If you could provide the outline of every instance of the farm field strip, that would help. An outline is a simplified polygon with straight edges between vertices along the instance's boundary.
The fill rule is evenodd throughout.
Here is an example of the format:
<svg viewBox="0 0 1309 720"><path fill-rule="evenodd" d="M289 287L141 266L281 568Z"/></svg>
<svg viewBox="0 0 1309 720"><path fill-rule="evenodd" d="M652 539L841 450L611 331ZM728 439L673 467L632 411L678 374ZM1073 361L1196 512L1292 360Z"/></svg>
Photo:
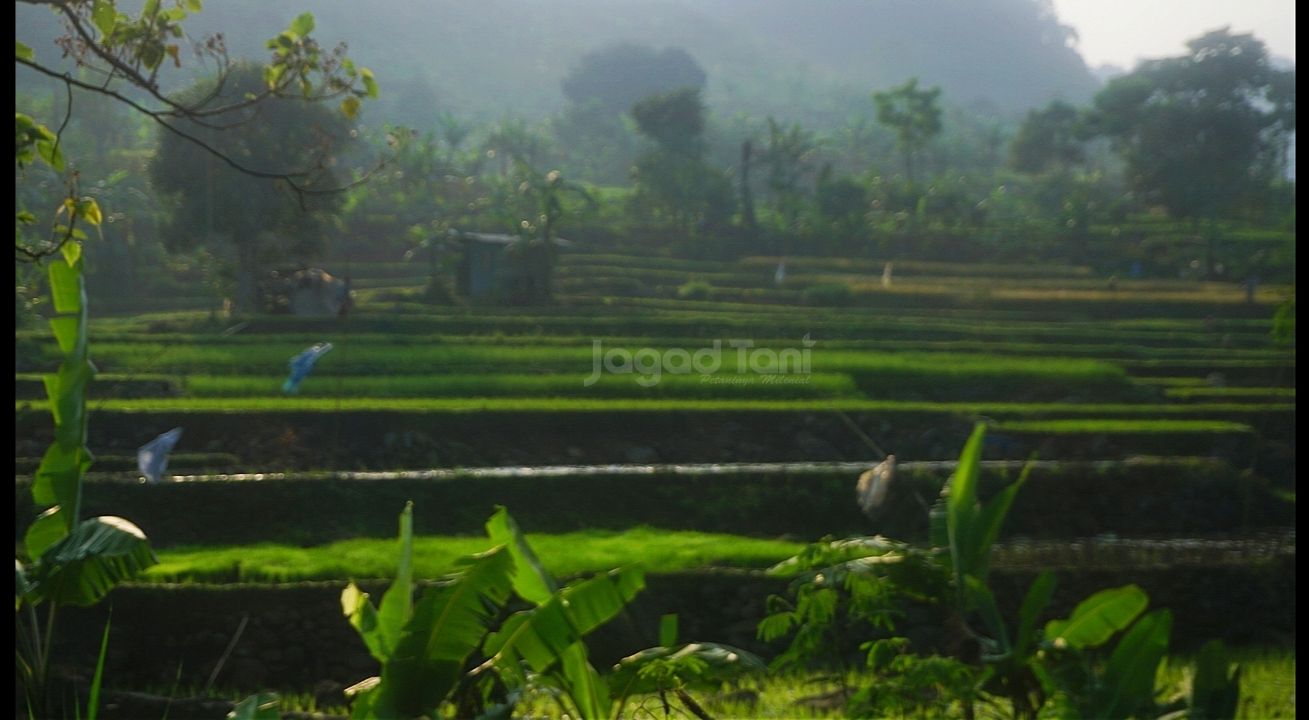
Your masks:
<svg viewBox="0 0 1309 720"><path fill-rule="evenodd" d="M977 289L1027 290L1039 292L1065 290L1116 293L1118 297L1146 299L1156 294L1173 295L1192 295L1207 294L1215 298L1236 294L1245 299L1244 290L1240 282L1197 281L1191 280L1118 278L1113 281L1103 278L1008 277L928 274L910 274L906 280L893 279L890 288L902 285L908 288L951 286L968 290ZM834 282L850 284L852 288L874 282L880 289L881 270L873 273L798 272L788 275L782 288L794 283L802 288L805 284ZM1290 285L1266 284L1259 287L1274 293L1289 293Z"/></svg>
<svg viewBox="0 0 1309 720"><path fill-rule="evenodd" d="M978 324L942 315L953 314L955 302L917 305L902 302L862 305L841 309L804 306L798 296L775 297L773 304L741 300L732 301L625 297L620 298L569 296L551 312L515 313L476 313L463 309L428 305L417 300L376 302L352 315L352 325L376 325L386 319L402 324L470 322L476 320L487 326L509 327L532 324L545 328L566 328L566 332L604 328L621 318L638 327L663 327L680 320L696 321L709 326L746 327L757 326L764 322L839 331L890 329L896 327L943 332L976 329ZM1055 319L1021 320L987 317L981 328L994 333L1027 334L1077 338L1083 334ZM1202 327L1188 333L1126 327L1104 329L1116 340L1164 340L1202 342L1212 345L1222 341L1222 336ZM254 332L289 324L304 325L313 322L286 316L260 318ZM1220 314L1221 307L1193 303L1186 316L1205 317ZM1225 333L1231 342L1245 337L1266 345L1269 338L1255 333ZM1243 314L1255 312L1272 314L1272 306L1233 305ZM328 322L321 319L315 322L324 326ZM1063 315L1077 315L1072 310Z"/></svg>
<svg viewBox="0 0 1309 720"><path fill-rule="evenodd" d="M624 531L593 530L558 534L527 534L527 538L547 570L562 577L594 572L638 564L651 574L724 567L762 570L801 551L803 542L641 527ZM160 563L144 574L147 582L285 582L390 578L395 571L394 539L352 539L309 548L270 543L238 546L185 547L158 551ZM1159 564L1173 566L1247 562L1264 557L1295 556L1294 530L1278 534L1265 533L1249 538L1174 538L1170 539L1092 538L1054 543L998 543L993 561L996 568L1019 567L1067 568L1081 565L1120 568ZM415 538L413 569L416 578L435 579L453 570L456 558L487 550L490 542L484 537L421 536Z"/></svg>
<svg viewBox="0 0 1309 720"><path fill-rule="evenodd" d="M973 402L1007 401L1020 389L1028 393L1038 390L1052 398L1076 393L1094 393L1101 403L1113 397L1121 401L1157 405L1164 401L1247 404L1295 402L1295 388L1241 387L1163 387L1163 397L1152 397L1162 386L1134 383L1150 394L1136 397L1116 384L1043 376L1037 380L1050 385L1022 385L1022 379L1000 374L861 373L853 377L846 373L809 373L796 382L745 379L734 383L732 375L707 376L665 375L648 388L629 376L603 375L591 382L590 374L561 372L527 374L489 371L481 374L376 375L364 372L321 376L300 386L299 397L407 398L444 398L535 397L611 399L721 399L758 400L831 398L921 401L953 392ZM118 398L178 397L197 398L232 397L282 397L282 377L273 375L184 375L109 373L97 379L94 402ZM23 400L43 399L46 395L39 374L16 375L16 396Z"/></svg>
<svg viewBox="0 0 1309 720"><path fill-rule="evenodd" d="M866 317L850 322L843 321L771 318L755 314L730 313L725 319L691 312L570 316L479 317L462 315L434 316L426 311L422 314L360 314L343 324L338 321L296 319L283 316L268 316L238 327L243 337L350 335L401 334L416 337L490 336L488 342L503 342L505 337L569 339L573 342L612 337L640 337L662 341L685 338L730 340L734 338L797 343L807 334L818 343L884 341L908 342L939 341L981 341L1000 344L1025 343L1052 343L1081 348L1115 344L1141 346L1146 353L1167 348L1202 350L1243 349L1271 349L1267 335L1256 333L1218 335L1202 332L1121 330L1106 328L1074 328L1051 323L1028 323L1006 328L992 323L894 317ZM204 322L104 327L102 331L107 337L151 335L209 335L220 338L223 328ZM26 343L39 342L34 338L19 337ZM1293 357L1294 351L1280 351Z"/></svg>
<svg viewBox="0 0 1309 720"><path fill-rule="evenodd" d="M173 475L170 482L183 483L348 480L374 481L399 480L443 480L463 478L477 478L491 480L510 478L566 478L596 476L637 477L668 475L685 475L695 477L747 475L770 476L849 474L855 476L870 467L870 462L829 461L825 462L735 463L689 463L566 465L442 468L390 471L350 471L239 473L204 475ZM1029 462L1033 469L1070 468L1087 465L1103 470L1133 464L1123 461L1071 461L1038 460ZM897 463L897 469L907 472L917 470L952 471L957 465L957 461L908 461ZM1026 461L982 460L981 467L993 470L1020 470L1030 464ZM99 481L123 479L119 474L100 473L95 479ZM1167 467L1167 460L1157 462L1160 467ZM134 473L129 481L135 483L138 479Z"/></svg>
<svg viewBox="0 0 1309 720"><path fill-rule="evenodd" d="M1223 401L1275 400L1286 401L1294 401L1296 396L1296 388L1270 387L1173 387L1165 390L1165 397L1172 399L1183 400L1201 399L1208 401L1218 400Z"/></svg>
<svg viewBox="0 0 1309 720"><path fill-rule="evenodd" d="M1124 419L1077 418L1073 419L1054 419L1027 421L1008 421L999 423L998 430L1003 431L1049 434L1128 434L1135 435L1161 433L1254 433L1253 428L1243 423L1215 420L1181 419L1154 419L1146 420Z"/></svg>
<svg viewBox="0 0 1309 720"><path fill-rule="evenodd" d="M1234 359L1265 360L1275 362L1294 362L1295 352L1282 349L1252 346L1225 347L1153 346L1124 343L1085 343L1039 342L997 339L919 339L879 337L875 339L817 339L816 351L859 350L884 353L924 352L999 355L1072 356L1110 361L1140 359L1144 360L1197 359L1220 361ZM337 331L299 332L279 333L274 339L268 334L222 336L215 333L105 333L101 344L120 344L210 347L246 347L277 343L301 345L319 342L326 336L335 335L337 340L350 340L354 345L402 348L422 346L575 347L593 348L596 338L579 335L510 335L422 334L399 339L375 332L358 333ZM601 338L604 347L644 347L697 349L712 345L713 338L670 335L656 336L608 335ZM797 338L769 337L750 339L754 347L783 349L797 346ZM44 352L53 353L53 346L34 339L18 338L26 342L39 342ZM718 338L726 350L731 338Z"/></svg>
<svg viewBox="0 0 1309 720"><path fill-rule="evenodd" d="M595 530L560 534L527 534L527 539L549 573L566 576L638 564L651 573L718 567L765 568L799 552L803 543L717 534L645 528L636 528L621 532ZM303 548L274 544L227 547L182 548L158 551L160 563L146 572L143 579L156 582L202 581L239 582L287 582L307 580L335 580L391 577L395 567L395 540L355 539L313 548ZM483 537L420 536L414 539L413 570L416 578L436 578L451 571L457 558L489 549L491 541Z"/></svg>
<svg viewBox="0 0 1309 720"><path fill-rule="evenodd" d="M1115 362L1083 358L992 356L969 353L888 352L872 350L808 348L806 354L801 344L752 352L756 348L719 343L716 347L719 359L714 370L727 375L746 370L752 373L865 373L888 372L951 376L1030 375L1037 378L1085 379L1101 382L1124 381L1125 375ZM433 344L416 346L353 342L350 338L337 338L335 351L324 356L315 370L322 373L485 374L511 370L593 372L597 358L595 346ZM259 344L241 343L196 345L147 342L105 342L98 345L94 356L98 366L109 372L122 373L134 370L156 374L201 374L221 369L231 374L284 375L289 358L305 349L303 342L278 341ZM627 353L627 361L617 355L607 363L617 366L630 361L638 371L640 362L652 362L633 357L647 347L602 344L599 351ZM686 357L681 374L691 374L693 353L716 349L712 342L699 347L679 348ZM673 349L655 348L664 357ZM676 370L665 370L663 376L676 376ZM680 363L680 358L670 358L668 364ZM708 356L699 362L708 368Z"/></svg>
<svg viewBox="0 0 1309 720"><path fill-rule="evenodd" d="M955 263L927 261L894 261L893 270L906 274L921 272L959 276L980 275L998 277L1047 277L1052 276L1075 277L1087 277L1093 273L1089 266L1045 264L1020 264ZM863 259L808 257L750 256L737 261L740 267L756 267L772 269L785 259L789 268L800 270L814 268L843 270L850 269L871 271L881 273L887 261L883 259Z"/></svg>
<svg viewBox="0 0 1309 720"><path fill-rule="evenodd" d="M317 412L356 411L410 413L524 412L529 413L587 412L643 413L648 412L823 412L827 411L942 414L965 416L1092 416L1121 415L1139 418L1155 415L1192 417L1294 413L1295 404L1278 403L1112 404L881 401L838 398L827 400L728 400L544 398L527 397L487 398L403 398L259 397L251 398L136 398L92 400L93 411L194 413L267 412ZM50 408L47 400L16 401L16 412L44 412Z"/></svg>
<svg viewBox="0 0 1309 720"><path fill-rule="evenodd" d="M1035 314L1030 311L1042 307L1030 302L1030 310L1020 311L968 308L951 308L950 317L942 318L940 305L917 307L901 304L891 316L870 308L811 307L723 301L636 297L615 297L602 300L588 300L534 308L475 306L439 306L413 302L404 305L413 309L412 314L438 320L477 318L487 320L539 320L565 317L578 322L583 326L618 315L635 315L637 320L692 313L696 316L718 319L746 319L766 315L773 319L788 318L800 321L847 321L851 323L945 323L956 326L968 325L968 321L985 320L990 327L1001 330L1018 330L1027 327L1062 329L1101 327L1105 329L1136 333L1133 337L1146 337L1182 330L1213 336L1218 331L1260 334L1259 327L1269 327L1267 318L1216 317L1158 314L1146 319L1148 323L1128 322L1129 318L1097 317L1088 318L1061 312L1055 317L1045 313ZM93 318L93 329L106 330L133 326L152 331L160 331L162 324L188 322L213 325L212 317L207 312L166 312L139 315L131 318ZM351 323L380 315L376 308L360 307L351 316ZM260 316L257 322L270 324L304 322L289 316Z"/></svg>

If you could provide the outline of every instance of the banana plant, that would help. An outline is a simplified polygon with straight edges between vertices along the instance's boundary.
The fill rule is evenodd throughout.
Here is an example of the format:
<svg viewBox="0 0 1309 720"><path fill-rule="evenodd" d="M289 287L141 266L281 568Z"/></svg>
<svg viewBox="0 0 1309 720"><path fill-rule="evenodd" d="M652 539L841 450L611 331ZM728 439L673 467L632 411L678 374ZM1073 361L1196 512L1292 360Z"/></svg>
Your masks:
<svg viewBox="0 0 1309 720"><path fill-rule="evenodd" d="M347 690L352 699L351 718L391 718L434 717L461 679L467 659L481 644L497 608L505 603L512 589L511 581L512 557L500 546L483 553L459 560L460 570L444 583L426 591L418 603L413 603L412 552L412 502L407 504L400 518L400 558L396 577L377 608L352 581L341 594L342 610L382 669L379 676L367 679Z"/></svg>
<svg viewBox="0 0 1309 720"><path fill-rule="evenodd" d="M31 489L34 505L45 509L25 531L22 556L16 559L17 667L32 711L47 712L51 699L48 694L50 657L58 606L63 605L89 606L99 602L116 584L133 577L157 561L144 533L134 523L118 517L104 516L81 520L82 479L94 460L86 445L88 389L95 370L88 356L87 304L80 242L73 233L78 218L98 226L101 213L93 200L68 200L59 215L67 214L66 237L47 267L54 312L50 324L63 359L57 372L43 376L55 425L54 440L39 464ZM44 627L38 622L36 608L44 603L48 608Z"/></svg>
<svg viewBox="0 0 1309 720"><path fill-rule="evenodd" d="M1097 653L1091 651L1092 646L1078 647L1069 641L1070 635L1055 634L1054 644L1065 641L1064 649L1046 660L1052 670L1051 677L1070 711L1077 716L1095 720L1109 720L1131 717L1165 717L1172 708L1162 706L1156 702L1155 682L1159 666L1167 653L1172 625L1171 613L1166 610L1156 610L1142 616L1124 633L1106 660L1102 662ZM1091 631L1091 638L1097 640L1112 632L1102 626Z"/></svg>
<svg viewBox="0 0 1309 720"><path fill-rule="evenodd" d="M502 506L485 525L492 541L505 547L514 558L513 587L516 593L533 607L513 614L487 639L486 652L490 658L483 667L493 667L510 688L521 690L528 685L528 671L535 674L538 680L561 691L558 697L569 716L598 720L612 716L615 704L608 684L591 663L583 640L586 635L618 615L644 586L644 573L638 568L619 569L560 588L557 582L542 566L514 521Z"/></svg>
<svg viewBox="0 0 1309 720"><path fill-rule="evenodd" d="M645 584L640 570L619 570L561 587L542 567L509 513L500 507L486 525L493 549L460 560L457 572L413 603L412 552L412 503L407 505L400 519L400 556L396 578L377 606L352 582L341 595L343 612L381 667L380 674L346 689L352 701L351 718L399 718L434 717L462 691L472 696L477 717L506 717L531 683L547 683L559 689L572 717L608 718L613 704L607 685L589 661L583 637L617 615ZM514 595L530 607L507 616L493 633L490 629L507 610ZM498 702L491 702L487 686L503 688Z"/></svg>
<svg viewBox="0 0 1309 720"><path fill-rule="evenodd" d="M1191 690L1188 704L1189 716L1194 720L1217 720L1236 717L1239 699L1241 670L1239 666L1231 667L1227 661L1226 649L1221 641L1213 640L1204 645L1197 659L1192 677Z"/></svg>

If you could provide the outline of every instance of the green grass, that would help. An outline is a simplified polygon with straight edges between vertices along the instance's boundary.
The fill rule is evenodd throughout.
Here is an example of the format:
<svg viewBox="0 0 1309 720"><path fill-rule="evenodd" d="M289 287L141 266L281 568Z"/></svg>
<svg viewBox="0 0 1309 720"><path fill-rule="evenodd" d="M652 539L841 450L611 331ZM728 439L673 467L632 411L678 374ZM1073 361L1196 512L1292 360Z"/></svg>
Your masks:
<svg viewBox="0 0 1309 720"><path fill-rule="evenodd" d="M454 344L411 345L354 341L335 334L336 348L319 361L315 375L400 375L574 372L589 376L596 365L596 346ZM810 372L861 374L875 382L879 375L888 382L901 382L907 377L920 377L929 382L966 379L978 383L1025 381L1127 386L1123 370L1111 363L1091 359L994 356L965 353L924 353L826 349L817 345L807 351ZM289 359L307 347L304 342L271 341L259 344L243 341L199 344L148 342L101 342L94 345L93 356L98 366L119 374L228 374L277 376L286 374ZM742 367L765 372L787 362L789 371L804 370L801 340L797 339L788 347L764 349L718 341L719 372L732 374ZM645 348L602 343L598 346L602 355L623 350L629 361ZM679 348L686 354L715 348L710 340ZM671 349L656 348L664 357ZM652 362L648 350L642 362ZM784 358L779 355L784 350L793 351Z"/></svg>
<svg viewBox="0 0 1309 720"><path fill-rule="evenodd" d="M1049 264L1017 264L955 263L924 261L893 261L893 273L908 274L925 274L1006 277L1088 277L1091 273L1090 267ZM857 270L881 273L887 260L807 257L790 257L786 259L788 270ZM738 263L743 267L758 267L775 269L781 257L753 256L744 258Z"/></svg>
<svg viewBox="0 0 1309 720"><path fill-rule="evenodd" d="M864 401L860 399L794 399L787 401L736 399L542 398L341 398L269 397L265 398L156 398L92 399L92 411L135 412L168 412L172 414L246 414L250 412L523 412L691 412L881 412L885 414L939 414L965 416L982 415L992 418L1057 418L1061 415L1079 419L1094 415L1133 415L1150 420L1095 420L1106 425L1140 422L1146 428L1160 428L1160 423L1179 423L1177 432L1214 432L1219 425L1234 425L1203 420L1204 416L1239 416L1295 412L1295 405L1273 405L1269 403L1223 403L1180 405L1145 405L1058 403L952 402ZM15 412L49 412L49 401L16 401ZM1190 416L1190 420L1166 420L1177 415ZM1074 425L1091 420L1066 420ZM1013 423L1004 423L1004 429L1011 429Z"/></svg>
<svg viewBox="0 0 1309 720"><path fill-rule="evenodd" d="M231 412L330 412L339 411L400 412L545 412L804 412L843 411L852 412L978 414L993 417L1120 415L1153 416L1175 416L1236 415L1262 413L1294 413L1295 404L1116 404L884 401L835 398L828 400L774 400L587 398L399 398L261 397L253 398L142 398L91 400L92 411L196 413ZM48 401L16 401L16 411L43 412L50 410ZM1160 421L1206 423L1207 421Z"/></svg>
<svg viewBox="0 0 1309 720"><path fill-rule="evenodd" d="M798 552L804 546L800 543L717 534L638 528L620 532L594 530L554 535L530 534L526 537L549 572L563 577L638 564L653 573L712 567L767 567ZM270 544L229 547L183 548L157 551L160 563L147 571L143 579L154 582L276 582L388 578L395 574L397 544L395 540L357 539L309 548ZM458 558L489 549L492 543L485 537L429 537L415 537L413 563L415 578L437 578L452 571Z"/></svg>
<svg viewBox="0 0 1309 720"><path fill-rule="evenodd" d="M1216 332L1193 324L1167 329L1109 325L1108 321L1070 323L1077 315L1064 312L1055 320L1024 320L1001 314L979 315L964 308L949 308L949 313L930 307L896 307L893 312L871 312L866 308L838 309L737 302L697 301L651 298L616 298L607 302L596 300L581 305L559 305L543 308L447 308L415 303L397 303L362 308L344 325L333 319L308 320L284 316L262 316L254 319L240 334L325 332L378 333L474 335L510 334L669 337L734 337L799 338L807 332L820 340L858 340L894 337L910 340L953 339L986 339L1015 342L1056 341L1071 344L1129 343L1153 346L1215 348L1224 334L1230 335L1230 347L1269 347L1268 335L1258 332ZM233 323L214 325L205 313L168 313L129 318L106 318L92 325L93 338L100 332L220 332Z"/></svg>
<svg viewBox="0 0 1309 720"><path fill-rule="evenodd" d="M1294 651L1252 647L1229 649L1230 660L1241 665L1241 689L1237 715L1238 720L1271 720L1296 717L1295 701L1296 681L1296 660ZM1167 659L1160 673L1160 682L1175 692L1185 692L1189 690L1194 658L1186 655L1173 655Z"/></svg>
<svg viewBox="0 0 1309 720"><path fill-rule="evenodd" d="M1173 387L1164 391L1166 397L1182 400L1200 399L1209 400L1227 400L1231 399L1250 400L1258 400L1262 399L1294 402L1296 395L1295 388L1260 387Z"/></svg>
<svg viewBox="0 0 1309 720"><path fill-rule="evenodd" d="M306 381L299 390L304 397L335 397L338 393L346 397L574 397L597 398L758 398L763 399L861 397L850 375L833 373L801 375L788 382L787 376L773 376L778 381L764 382L765 376L745 376L742 383L733 383L731 376L664 375L648 388L640 383L638 375L603 375L587 386L588 374L535 375L507 374L400 376L354 376ZM192 397L249 397L280 396L282 379L268 376L188 376L185 381L185 392Z"/></svg>
<svg viewBox="0 0 1309 720"><path fill-rule="evenodd" d="M1254 433L1249 425L1230 421L1156 419L1148 420L1106 419L1061 419L1034 421L1011 421L1000 423L999 429L1005 431L1043 434L1130 434L1197 433Z"/></svg>
<svg viewBox="0 0 1309 720"><path fill-rule="evenodd" d="M801 701L839 690L840 682L830 673L778 673L744 679L735 686L716 691L696 691L691 694L712 716L721 720L741 720L834 718L843 716L839 709L821 710L812 708ZM1237 720L1281 720L1295 717L1295 650L1249 647L1232 649L1230 658L1242 666L1242 683ZM1166 657L1159 681L1168 697L1188 691L1193 658L1183 654ZM311 692L292 693L279 693L281 712L315 712L340 715L348 714L344 701L322 705ZM169 684L156 687L114 688L181 697L212 697L238 701L244 698L243 694L210 691L200 687L175 688ZM625 716L649 720L664 717L663 706L658 696L633 696L625 709ZM560 716L558 705L546 696L538 695L527 699L518 711L523 717L556 718ZM978 705L978 720L1010 720L1004 703L997 707ZM857 688L874 680L858 671L846 674L844 681L847 687ZM959 712L944 717L961 718Z"/></svg>

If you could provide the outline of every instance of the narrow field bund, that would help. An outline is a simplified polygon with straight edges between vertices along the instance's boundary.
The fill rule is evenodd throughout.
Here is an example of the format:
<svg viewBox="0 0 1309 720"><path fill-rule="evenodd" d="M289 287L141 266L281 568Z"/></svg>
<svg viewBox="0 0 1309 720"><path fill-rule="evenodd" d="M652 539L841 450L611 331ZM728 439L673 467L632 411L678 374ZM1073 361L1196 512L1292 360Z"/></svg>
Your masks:
<svg viewBox="0 0 1309 720"><path fill-rule="evenodd" d="M179 425L186 430L178 452L237 455L240 470L390 470L435 467L616 463L841 461L881 459L833 410L842 410L880 446L904 460L934 460L955 457L978 417L1001 423L1037 419L1067 421L1058 433L998 430L992 433L985 453L991 459L1121 459L1133 455L1192 455L1224 458L1243 468L1259 453L1289 453L1290 460L1276 480L1288 481L1294 472L1295 405L1143 405L878 403L867 401L604 401L517 398L444 400L323 398L199 399L156 399L93 401L88 443L95 454L129 455L160 432ZM52 437L44 403L31 402L16 407L16 457L39 458ZM1120 432L1122 423L1131 423L1132 432Z"/></svg>
<svg viewBox="0 0 1309 720"><path fill-rule="evenodd" d="M354 538L393 538L396 514L408 499L416 502L415 529L419 534L477 535L497 504L507 506L523 526L539 532L620 531L640 527L810 541L826 535L880 534L909 541L927 538L927 512L953 468L953 462L901 462L882 510L870 520L855 505L855 481L872 463L566 466L350 473L286 473L180 476L178 481L148 486L131 473L92 474L83 490L86 512L131 517L159 548L271 542L312 545ZM1295 502L1264 480L1221 461L1192 458L1139 458L1128 461L1101 462L1037 461L1005 525L1004 538L1058 539L1112 532L1127 537L1210 534L1294 525ZM988 495L1017 477L1023 462L985 462L981 490ZM28 479L18 479L15 490L16 526L25 528L33 516Z"/></svg>

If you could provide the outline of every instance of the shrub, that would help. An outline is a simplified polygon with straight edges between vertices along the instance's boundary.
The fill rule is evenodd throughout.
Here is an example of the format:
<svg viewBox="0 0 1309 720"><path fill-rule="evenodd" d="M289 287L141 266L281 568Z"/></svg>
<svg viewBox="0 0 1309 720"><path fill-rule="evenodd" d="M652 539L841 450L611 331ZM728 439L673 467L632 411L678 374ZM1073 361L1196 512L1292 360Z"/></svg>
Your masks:
<svg viewBox="0 0 1309 720"><path fill-rule="evenodd" d="M814 306L845 306L851 303L853 296L851 289L847 285L835 283L831 284L817 284L805 289L802 294L802 300L805 305Z"/></svg>
<svg viewBox="0 0 1309 720"><path fill-rule="evenodd" d="M714 294L714 287L705 281L689 281L678 288L677 295L678 299L697 300L706 300L711 299Z"/></svg>

